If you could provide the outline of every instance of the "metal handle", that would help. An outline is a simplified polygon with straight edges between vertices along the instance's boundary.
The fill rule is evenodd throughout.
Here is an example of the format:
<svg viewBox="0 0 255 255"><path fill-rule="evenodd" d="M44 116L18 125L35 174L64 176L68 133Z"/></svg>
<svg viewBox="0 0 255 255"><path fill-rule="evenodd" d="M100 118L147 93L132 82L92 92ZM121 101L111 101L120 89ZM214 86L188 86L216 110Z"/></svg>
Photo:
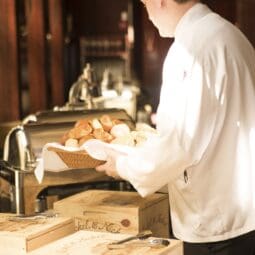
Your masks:
<svg viewBox="0 0 255 255"><path fill-rule="evenodd" d="M128 242L132 240L141 239L145 239L151 236L152 236L152 232L150 230L147 230L143 231L134 236L133 236L123 239L122 240L111 243L111 244L115 245L122 244Z"/></svg>
<svg viewBox="0 0 255 255"><path fill-rule="evenodd" d="M13 190L13 201L12 201L16 214L20 214L24 213L24 207L23 198L24 194L23 189L23 171L13 166L8 162L4 160L0 160L0 176L7 180L12 184Z"/></svg>
<svg viewBox="0 0 255 255"><path fill-rule="evenodd" d="M8 162L4 160L0 160L0 177L1 177L6 180L10 182L11 183L13 183L14 177L14 172L12 168Z"/></svg>

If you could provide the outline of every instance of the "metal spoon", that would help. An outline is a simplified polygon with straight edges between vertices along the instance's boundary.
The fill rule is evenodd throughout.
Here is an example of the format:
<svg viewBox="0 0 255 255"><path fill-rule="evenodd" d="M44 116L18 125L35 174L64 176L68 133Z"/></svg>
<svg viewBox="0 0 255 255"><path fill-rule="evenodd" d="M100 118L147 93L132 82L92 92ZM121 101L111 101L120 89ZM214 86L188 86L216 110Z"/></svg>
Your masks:
<svg viewBox="0 0 255 255"><path fill-rule="evenodd" d="M118 249L124 249L128 247L134 248L147 247L154 248L158 249L168 247L166 246L170 245L170 241L166 239L158 238L160 239L151 239L143 241L132 242L130 243L114 244L108 244L107 247L109 250Z"/></svg>
<svg viewBox="0 0 255 255"><path fill-rule="evenodd" d="M162 238L154 238L156 239L152 239L148 240L149 246L152 247L160 248L168 246L170 243L170 241L166 239Z"/></svg>
<svg viewBox="0 0 255 255"><path fill-rule="evenodd" d="M123 244L130 241L139 239L142 240L147 238L151 236L152 236L152 232L150 230L146 230L141 232L136 235L123 239L119 241L114 242L107 245L108 248L111 249L117 248Z"/></svg>

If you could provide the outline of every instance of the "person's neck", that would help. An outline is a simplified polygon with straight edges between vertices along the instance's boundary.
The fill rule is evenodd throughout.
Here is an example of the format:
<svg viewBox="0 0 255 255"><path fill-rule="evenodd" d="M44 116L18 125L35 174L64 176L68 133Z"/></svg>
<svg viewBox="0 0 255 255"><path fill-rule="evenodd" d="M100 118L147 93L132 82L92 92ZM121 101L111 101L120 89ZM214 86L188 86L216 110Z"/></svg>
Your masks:
<svg viewBox="0 0 255 255"><path fill-rule="evenodd" d="M168 3L168 7L167 7L171 13L169 16L169 18L171 14L172 25L172 28L175 32L175 30L178 24L181 19L189 9L191 9L196 3L201 2L197 0L193 0L191 1L186 2L188 3L183 3L181 4L174 1L167 1Z"/></svg>

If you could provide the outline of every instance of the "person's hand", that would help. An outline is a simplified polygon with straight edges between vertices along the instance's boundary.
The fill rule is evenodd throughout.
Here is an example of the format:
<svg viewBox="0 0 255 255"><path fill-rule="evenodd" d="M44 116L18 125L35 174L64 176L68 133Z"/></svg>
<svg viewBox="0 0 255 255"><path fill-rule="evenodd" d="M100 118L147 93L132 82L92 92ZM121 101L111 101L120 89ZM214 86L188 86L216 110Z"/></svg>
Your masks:
<svg viewBox="0 0 255 255"><path fill-rule="evenodd" d="M116 158L121 154L117 152L114 150L110 149L108 150L107 151L107 159L105 163L96 167L96 171L101 172L105 172L106 174L107 175L116 179L120 179L120 178L117 172L116 167Z"/></svg>

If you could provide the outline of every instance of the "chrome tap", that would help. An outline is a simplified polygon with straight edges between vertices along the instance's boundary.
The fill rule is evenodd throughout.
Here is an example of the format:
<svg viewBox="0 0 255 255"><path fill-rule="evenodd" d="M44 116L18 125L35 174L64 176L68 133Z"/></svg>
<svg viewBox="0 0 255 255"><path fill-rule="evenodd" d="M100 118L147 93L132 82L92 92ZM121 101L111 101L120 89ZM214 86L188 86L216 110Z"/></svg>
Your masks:
<svg viewBox="0 0 255 255"><path fill-rule="evenodd" d="M100 95L100 91L99 87L96 82L94 71L89 63L87 63L85 69L84 67L83 72L78 79L78 81L73 84L69 92L69 100L68 105L71 106L79 105L83 103L84 103L84 107L88 109L96 108L93 101L93 98L101 96Z"/></svg>

